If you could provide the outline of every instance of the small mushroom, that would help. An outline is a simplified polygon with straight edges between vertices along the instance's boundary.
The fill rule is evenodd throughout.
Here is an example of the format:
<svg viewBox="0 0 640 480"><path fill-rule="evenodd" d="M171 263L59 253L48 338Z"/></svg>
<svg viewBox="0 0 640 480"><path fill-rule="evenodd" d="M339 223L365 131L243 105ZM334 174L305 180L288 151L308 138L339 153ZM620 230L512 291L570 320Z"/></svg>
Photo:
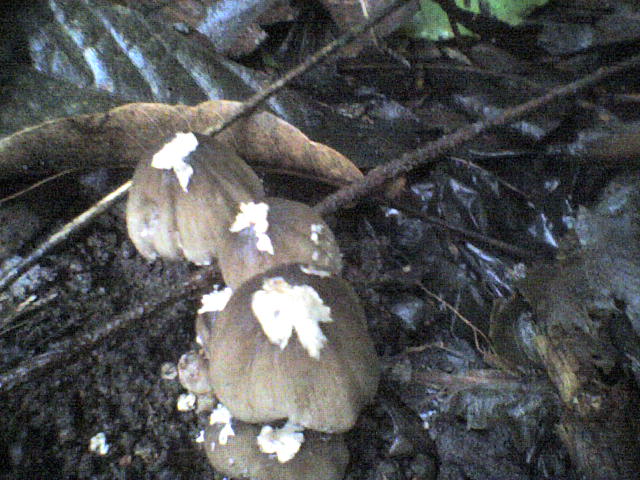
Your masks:
<svg viewBox="0 0 640 480"><path fill-rule="evenodd" d="M262 183L253 171L233 150L209 137L191 133L179 133L150 158L143 158L136 167L127 205L127 224L129 235L136 247L145 258L154 260L157 256L174 260L183 257L199 265L209 264L216 255L222 238L228 235L228 226L235 217L240 203L259 201L264 197Z"/></svg>
<svg viewBox="0 0 640 480"><path fill-rule="evenodd" d="M208 375L208 360L200 353L196 351L189 351L181 356L178 363L178 372L179 380L182 386L189 391L198 395L203 395L211 393L211 388Z"/></svg>
<svg viewBox="0 0 640 480"><path fill-rule="evenodd" d="M226 427L223 422L208 426L205 432L204 446L209 461L217 471L231 478L261 480L339 480L343 478L349 459L349 453L341 435L328 435L310 431L304 431L304 440L296 454L286 462L279 461L276 454L265 453L259 448L258 439L261 433L261 427L234 420L232 421L234 435L223 435L224 442L220 442L220 434Z"/></svg>
<svg viewBox="0 0 640 480"><path fill-rule="evenodd" d="M219 265L225 282L232 288L236 288L250 278L275 266L290 263L303 263L312 268L336 274L340 273L342 266L341 255L333 233L320 216L305 204L281 198L272 197L258 203L240 205L234 222L229 226L230 232L227 240L222 244L219 259Z"/></svg>
<svg viewBox="0 0 640 480"><path fill-rule="evenodd" d="M222 311L201 313L198 323L208 341L203 345L209 361L209 377L215 394L238 419L251 423L264 423L285 419L304 427L324 432L344 432L353 426L361 409L373 400L379 380L379 364L358 298L349 284L339 277L308 273L303 264L290 264L274 268L247 281L235 291Z"/></svg>

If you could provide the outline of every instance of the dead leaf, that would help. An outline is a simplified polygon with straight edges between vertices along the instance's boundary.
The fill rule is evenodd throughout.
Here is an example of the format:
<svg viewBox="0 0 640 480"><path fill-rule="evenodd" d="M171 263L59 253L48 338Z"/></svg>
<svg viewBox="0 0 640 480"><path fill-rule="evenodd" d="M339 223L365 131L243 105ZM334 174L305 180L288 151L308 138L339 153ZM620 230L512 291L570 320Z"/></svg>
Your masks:
<svg viewBox="0 0 640 480"><path fill-rule="evenodd" d="M203 133L208 129L219 125L241 106L241 102L214 100L193 106L152 103L134 103L121 106L103 113L82 115L54 120L24 129L0 141L0 178L5 179L49 175L69 168L134 167L141 158L156 151L178 132L190 131ZM218 136L219 140L231 147L251 165L262 164L268 167L312 177L328 183L342 185L361 178L362 174L348 158L328 146L312 141L297 128L268 112L259 112L237 122Z"/></svg>

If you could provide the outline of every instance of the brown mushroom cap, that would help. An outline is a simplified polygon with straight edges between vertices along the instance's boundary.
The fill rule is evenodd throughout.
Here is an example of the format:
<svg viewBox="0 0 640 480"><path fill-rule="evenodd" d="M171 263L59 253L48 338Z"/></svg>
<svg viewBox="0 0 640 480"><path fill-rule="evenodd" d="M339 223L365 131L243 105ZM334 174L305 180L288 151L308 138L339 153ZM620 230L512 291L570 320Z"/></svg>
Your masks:
<svg viewBox="0 0 640 480"><path fill-rule="evenodd" d="M278 265L290 263L304 263L321 270L339 274L342 267L341 255L333 233L320 216L305 204L281 198L272 197L263 200L268 207L267 219L268 227L266 234L273 248L272 252L261 250L257 247L257 237L252 228L246 228L236 232L229 232L229 238L222 244L219 258L219 264L224 280L233 290L250 278Z"/></svg>
<svg viewBox="0 0 640 480"><path fill-rule="evenodd" d="M301 264L290 264L272 269L247 281L233 294L223 311L216 314L215 322L206 322L211 313L204 313L200 325L209 329L205 352L209 359L209 373L212 387L217 397L240 420L252 423L262 423L285 419L307 428L325 432L343 432L353 426L361 409L373 400L379 380L379 364L373 344L368 332L360 302L350 285L339 277L309 274L304 272ZM268 283L274 281L284 283L312 296L323 305L311 305L311 315L324 314L330 309L329 317L316 324L326 341L318 350L316 359L308 347L302 346L300 330L294 330L286 343L274 344L267 336L252 306L257 293Z"/></svg>
<svg viewBox="0 0 640 480"><path fill-rule="evenodd" d="M209 426L205 432L205 448L208 459L216 470L232 478L259 480L339 480L343 478L349 459L349 453L341 435L325 435L310 431L303 432L305 439L299 451L291 460L281 464L275 457L261 452L256 441L261 429L260 426L234 421L233 425L234 435L228 437L225 445L218 443L218 436L223 425L218 424Z"/></svg>
<svg viewBox="0 0 640 480"><path fill-rule="evenodd" d="M258 201L264 197L262 183L250 167L231 149L209 137L197 134L198 147L183 160L194 169L185 191L173 170L160 169L152 166L152 156L140 161L135 171L127 205L127 224L129 235L136 247L145 258L154 259L158 256L169 259L177 259L183 256L196 264L209 264L215 256L222 237L226 236L229 223L236 215L240 202Z"/></svg>

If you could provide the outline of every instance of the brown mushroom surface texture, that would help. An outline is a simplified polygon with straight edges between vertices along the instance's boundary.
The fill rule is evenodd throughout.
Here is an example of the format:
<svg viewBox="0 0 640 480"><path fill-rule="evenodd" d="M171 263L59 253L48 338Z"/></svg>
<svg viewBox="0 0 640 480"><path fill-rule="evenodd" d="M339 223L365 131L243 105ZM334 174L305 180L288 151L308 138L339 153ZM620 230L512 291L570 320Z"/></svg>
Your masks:
<svg viewBox="0 0 640 480"><path fill-rule="evenodd" d="M218 441L220 432L225 426L220 424L212 425L205 430L205 448L208 459L216 470L232 478L259 480L339 480L343 478L349 459L349 453L341 435L326 435L310 431L304 431L304 441L300 449L292 459L284 463L279 462L275 456L263 453L258 447L257 438L261 430L260 426L234 421L232 426L234 434L227 437L224 445Z"/></svg>
<svg viewBox="0 0 640 480"><path fill-rule="evenodd" d="M314 268L336 274L340 273L342 266L341 255L333 233L320 216L305 204L281 198L270 197L261 202L265 209L256 210L256 215L267 214L263 219L258 218L253 220L264 222L264 232L258 232L250 220L243 220L245 213L238 211L239 220L229 233L228 240L222 243L219 259L219 265L226 284L235 289L247 280L276 266L291 263L304 263ZM262 238L267 247L260 244Z"/></svg>
<svg viewBox="0 0 640 480"><path fill-rule="evenodd" d="M373 400L379 380L379 363L372 341L368 333L363 311L357 296L348 282L338 277L306 273L304 264L288 264L270 270L249 280L234 292L222 312L205 312L199 324L210 331L203 335L209 339L204 348L209 360L209 376L214 392L236 419L251 423L262 423L285 419L304 427L324 432L343 432L352 428L361 409Z"/></svg>
<svg viewBox="0 0 640 480"><path fill-rule="evenodd" d="M167 142L161 150L140 161L135 171L127 205L127 224L129 235L139 252L147 259L154 259L158 256L174 260L183 257L199 265L210 264L217 254L222 238L227 236L229 226L236 215L240 204L244 202L259 202L264 196L262 183L253 171L233 150L209 137L197 134L179 134Z"/></svg>

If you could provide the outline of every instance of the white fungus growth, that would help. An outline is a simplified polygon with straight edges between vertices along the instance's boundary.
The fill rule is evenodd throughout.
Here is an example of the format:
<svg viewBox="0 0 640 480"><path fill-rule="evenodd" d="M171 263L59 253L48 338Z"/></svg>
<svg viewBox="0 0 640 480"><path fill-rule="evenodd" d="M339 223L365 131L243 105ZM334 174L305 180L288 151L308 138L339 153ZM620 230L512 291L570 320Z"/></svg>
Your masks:
<svg viewBox="0 0 640 480"><path fill-rule="evenodd" d="M211 413L209 421L210 425L223 424L224 426L221 430L218 437L218 442L222 445L226 445L228 440L228 436L235 436L235 433L231 425L232 416L229 410L220 403L219 403L215 410ZM212 450L213 448L213 441L212 443Z"/></svg>
<svg viewBox="0 0 640 480"><path fill-rule="evenodd" d="M327 340L319 325L320 322L332 322L330 308L324 304L317 292L310 285L292 286L281 277L264 279L262 289L253 293L251 306L254 314L260 323L265 334L271 343L279 346L282 350L286 347L294 329L301 344L312 358L319 359L320 352Z"/></svg>
<svg viewBox="0 0 640 480"><path fill-rule="evenodd" d="M324 278L330 277L332 274L331 272L317 268L311 265L300 265L300 270L304 273L311 275L315 275Z"/></svg>
<svg viewBox="0 0 640 480"><path fill-rule="evenodd" d="M196 406L196 402L197 398L195 394L191 392L179 395L177 402L177 410L183 412L194 410Z"/></svg>
<svg viewBox="0 0 640 480"><path fill-rule="evenodd" d="M178 132L174 138L168 142L153 156L151 166L158 169L173 170L183 190L187 193L189 181L193 173L193 168L183 160L198 147L198 141L193 133L186 133Z"/></svg>
<svg viewBox="0 0 640 480"><path fill-rule="evenodd" d="M311 230L310 239L313 243L317 245L320 243L320 239L319 235L321 234L323 229L323 225L321 224L311 224L310 229Z"/></svg>
<svg viewBox="0 0 640 480"><path fill-rule="evenodd" d="M103 456L108 454L110 447L106 440L106 436L103 432L99 432L90 439L89 446L90 451L99 455Z"/></svg>
<svg viewBox="0 0 640 480"><path fill-rule="evenodd" d="M249 228L256 237L256 248L260 251L274 255L274 250L271 240L266 232L269 226L267 218L269 207L267 203L242 202L240 205L240 210L229 230L232 232L239 232L245 229Z"/></svg>
<svg viewBox="0 0 640 480"><path fill-rule="evenodd" d="M223 310L228 302L232 294L232 290L229 286L222 289L221 290L219 285L215 285L214 289L211 293L203 295L201 301L202 305L197 313L200 314L208 312L218 312Z"/></svg>
<svg viewBox="0 0 640 480"><path fill-rule="evenodd" d="M195 439L195 442L198 443L204 443L205 439L205 431L201 429L198 435Z"/></svg>
<svg viewBox="0 0 640 480"><path fill-rule="evenodd" d="M274 429L269 426L264 426L257 438L258 445L261 451L268 454L276 454L277 458L280 463L284 463L294 458L304 441L303 427L289 422L287 422L281 429Z"/></svg>

